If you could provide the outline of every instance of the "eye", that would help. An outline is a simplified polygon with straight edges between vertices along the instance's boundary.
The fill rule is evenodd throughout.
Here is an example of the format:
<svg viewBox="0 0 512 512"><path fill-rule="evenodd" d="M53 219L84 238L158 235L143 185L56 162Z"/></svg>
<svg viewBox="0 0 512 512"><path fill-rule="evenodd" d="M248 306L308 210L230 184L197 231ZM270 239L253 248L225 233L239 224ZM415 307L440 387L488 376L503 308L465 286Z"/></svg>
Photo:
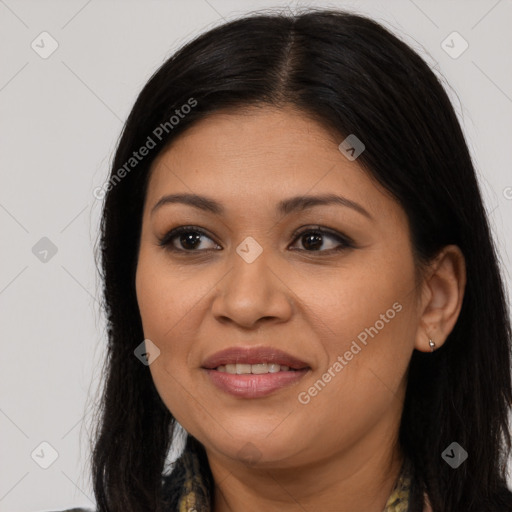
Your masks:
<svg viewBox="0 0 512 512"><path fill-rule="evenodd" d="M202 229L194 226L181 226L170 231L158 240L158 245L175 252L203 252L211 250L218 250L220 246L213 241ZM300 232L296 231L292 234L294 242L299 240L303 242L305 249L299 249L300 251L309 252L318 252L329 253L355 247L354 243L350 238L339 233L328 229L317 226L301 230ZM213 242L214 247L209 249L207 248L200 250L202 236ZM320 250L326 239L335 240L335 246ZM177 243L181 246L177 248Z"/></svg>
<svg viewBox="0 0 512 512"><path fill-rule="evenodd" d="M198 252L194 250L200 246L200 241L201 237L205 237L213 241L202 229L191 226L181 226L172 230L163 236L158 242L159 245L171 251L192 252ZM174 243L177 237L180 237L176 240L183 248L176 247Z"/></svg>
<svg viewBox="0 0 512 512"><path fill-rule="evenodd" d="M307 249L300 249L298 250L309 252L325 252L329 253L355 247L354 242L349 238L337 232L316 226L318 227L304 229L298 233L294 232L294 240L300 240ZM326 249L320 250L326 239L330 239L336 241L338 246L332 247L332 245Z"/></svg>

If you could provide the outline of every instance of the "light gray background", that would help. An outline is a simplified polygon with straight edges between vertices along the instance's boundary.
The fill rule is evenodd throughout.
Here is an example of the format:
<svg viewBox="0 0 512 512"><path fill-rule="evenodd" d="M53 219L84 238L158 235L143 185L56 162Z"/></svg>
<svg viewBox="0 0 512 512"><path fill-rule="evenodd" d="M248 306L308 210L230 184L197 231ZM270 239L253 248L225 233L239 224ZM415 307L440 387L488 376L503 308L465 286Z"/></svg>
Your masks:
<svg viewBox="0 0 512 512"><path fill-rule="evenodd" d="M338 6L377 18L415 48L450 84L449 93L461 120L476 165L510 291L512 215L512 77L510 61L512 6L511 0L437 1L406 0L311 2L215 0L165 1L28 1L0 0L0 128L1 162L0 215L1 230L0 305L2 332L0 419L0 510L14 512L60 509L74 505L95 506L88 471L88 435L104 352L105 328L99 305L99 281L95 270L93 246L96 239L101 202L93 197L93 188L103 185L122 124L141 88L153 72L177 47L205 30L250 10L279 6ZM455 60L440 45L455 30L470 44L467 50ZM31 48L32 41L42 46L39 36L45 30L59 43L56 51L45 60ZM57 247L57 253L43 263L31 249L44 236ZM48 463L51 452L39 443L48 442L59 454L49 469L42 469L31 457ZM447 42L457 50L461 41Z"/></svg>

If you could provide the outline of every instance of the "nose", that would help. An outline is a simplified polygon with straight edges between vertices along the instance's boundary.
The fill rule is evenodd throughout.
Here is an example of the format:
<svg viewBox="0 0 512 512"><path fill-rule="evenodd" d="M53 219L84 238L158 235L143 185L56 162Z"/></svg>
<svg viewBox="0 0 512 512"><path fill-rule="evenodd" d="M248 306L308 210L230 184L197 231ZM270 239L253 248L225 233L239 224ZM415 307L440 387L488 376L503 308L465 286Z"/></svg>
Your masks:
<svg viewBox="0 0 512 512"><path fill-rule="evenodd" d="M293 313L293 294L287 285L286 280L276 265L272 265L268 256L264 251L252 262L245 261L239 254L233 251L231 270L224 277L216 287L217 291L212 304L212 313L219 322L231 322L246 329L256 328L265 321L279 323L288 321Z"/></svg>

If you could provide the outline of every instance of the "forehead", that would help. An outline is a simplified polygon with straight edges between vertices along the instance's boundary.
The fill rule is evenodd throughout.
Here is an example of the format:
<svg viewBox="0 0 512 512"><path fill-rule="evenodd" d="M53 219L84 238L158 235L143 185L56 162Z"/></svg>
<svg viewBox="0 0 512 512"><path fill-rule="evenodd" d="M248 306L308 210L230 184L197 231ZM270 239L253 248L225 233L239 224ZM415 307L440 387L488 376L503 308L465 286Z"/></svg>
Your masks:
<svg viewBox="0 0 512 512"><path fill-rule="evenodd" d="M290 109L269 108L250 108L239 111L216 113L198 122L174 140L171 144L153 163L147 194L147 206L151 207L165 194L181 192L206 195L226 204L227 209L250 203L265 209L283 198L295 195L337 193L364 205L366 209L376 214L397 207L386 192L354 161L349 160L337 149L343 138L303 113Z"/></svg>
<svg viewBox="0 0 512 512"><path fill-rule="evenodd" d="M252 162L256 167L265 160L272 159L277 163L284 164L285 159L291 162L299 160L312 151L316 153L328 151L337 146L340 137L306 115L290 108L256 107L247 107L242 110L225 111L213 114L195 124L174 140L167 150L158 157L154 166L158 166L158 160L169 159L176 164L185 157L188 162L200 161L207 157L224 162L241 160L247 163Z"/></svg>

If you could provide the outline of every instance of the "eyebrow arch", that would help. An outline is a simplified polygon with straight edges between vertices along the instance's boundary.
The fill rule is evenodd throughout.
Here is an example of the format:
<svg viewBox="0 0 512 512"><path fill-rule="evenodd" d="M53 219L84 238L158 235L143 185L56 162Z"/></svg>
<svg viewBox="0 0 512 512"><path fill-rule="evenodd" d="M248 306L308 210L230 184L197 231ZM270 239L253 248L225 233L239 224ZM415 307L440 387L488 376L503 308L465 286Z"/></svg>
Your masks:
<svg viewBox="0 0 512 512"><path fill-rule="evenodd" d="M278 213L285 215L295 212L302 211L316 206L323 205L336 204L350 208L365 216L371 220L374 220L370 213L359 204L342 196L331 194L324 194L322 195L296 196L280 201L277 206ZM183 193L185 194L172 194L163 196L153 207L151 211L151 216L158 209L166 204L172 204L179 203L188 205L204 211L210 212L216 215L223 215L225 211L224 207L216 201L208 197L195 194Z"/></svg>

